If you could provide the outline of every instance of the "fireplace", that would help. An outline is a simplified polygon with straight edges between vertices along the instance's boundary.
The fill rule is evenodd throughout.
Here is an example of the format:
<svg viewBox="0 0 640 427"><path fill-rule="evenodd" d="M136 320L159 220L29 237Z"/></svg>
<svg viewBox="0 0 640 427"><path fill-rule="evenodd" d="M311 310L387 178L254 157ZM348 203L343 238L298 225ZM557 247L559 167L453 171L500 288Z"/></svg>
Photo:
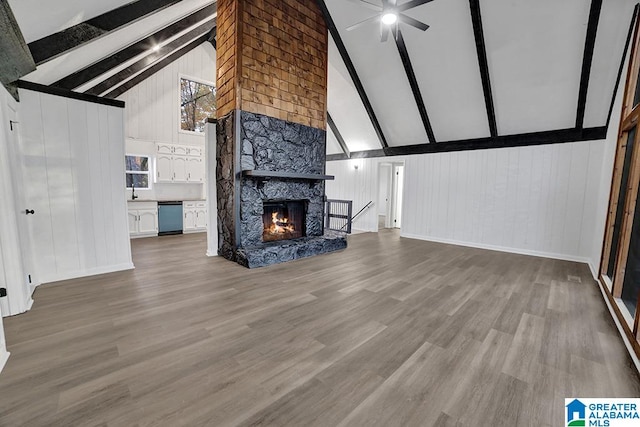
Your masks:
<svg viewBox="0 0 640 427"><path fill-rule="evenodd" d="M275 201L263 201L263 213L262 217L263 225L263 233L262 238L263 242L296 239L306 236L305 217L306 219L306 208L308 201L304 200L277 200Z"/></svg>

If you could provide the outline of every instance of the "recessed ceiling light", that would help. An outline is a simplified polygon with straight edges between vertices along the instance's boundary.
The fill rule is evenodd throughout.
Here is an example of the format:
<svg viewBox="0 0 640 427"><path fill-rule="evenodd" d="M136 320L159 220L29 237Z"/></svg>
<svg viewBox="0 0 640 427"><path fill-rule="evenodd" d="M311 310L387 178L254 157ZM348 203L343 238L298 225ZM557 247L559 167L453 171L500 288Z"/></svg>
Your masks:
<svg viewBox="0 0 640 427"><path fill-rule="evenodd" d="M391 25L395 23L396 23L398 16L394 13L388 12L390 13L386 13L382 16L381 21L386 25Z"/></svg>
<svg viewBox="0 0 640 427"><path fill-rule="evenodd" d="M159 51L160 50L160 46L158 45L156 45L151 49L155 52Z"/></svg>

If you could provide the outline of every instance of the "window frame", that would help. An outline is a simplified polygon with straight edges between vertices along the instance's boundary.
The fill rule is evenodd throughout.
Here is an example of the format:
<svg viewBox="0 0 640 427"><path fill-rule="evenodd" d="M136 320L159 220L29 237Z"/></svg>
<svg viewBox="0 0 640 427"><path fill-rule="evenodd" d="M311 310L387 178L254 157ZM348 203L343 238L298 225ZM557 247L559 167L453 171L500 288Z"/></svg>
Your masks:
<svg viewBox="0 0 640 427"><path fill-rule="evenodd" d="M127 180L126 178L128 174L147 175L148 177L147 181L148 183L148 187L135 187L135 190L151 190L153 185L152 164L152 156L147 154L141 154L125 153L125 190L130 190L133 188L127 186ZM126 157L142 157L147 158L148 171L131 171L126 168Z"/></svg>
<svg viewBox="0 0 640 427"><path fill-rule="evenodd" d="M187 130L182 129L181 125L182 123L182 116L181 112L182 108L181 85L181 80L183 79L195 82L201 84L213 87L214 89L214 96L218 97L217 96L217 88L215 83L206 80L202 78L194 77L184 74L178 72L177 87L177 105L178 127L178 132L181 133L191 135L195 135L204 137L204 132L202 132Z"/></svg>
<svg viewBox="0 0 640 427"><path fill-rule="evenodd" d="M640 193L640 104L633 106L636 90L640 84L640 19L635 20L633 34L619 124L618 128L617 141L607 214L598 276L606 297L622 328L637 356L640 357L640 294L637 298L635 316L628 310L622 299L622 295L631 239L633 224L636 212L636 203ZM618 208L623 186L624 190L624 205L619 207L622 209L617 247L612 246ZM630 155L631 162L626 183L622 181L625 156ZM635 136L630 154L627 151L629 134L635 127ZM610 258L615 258L612 278L608 274Z"/></svg>

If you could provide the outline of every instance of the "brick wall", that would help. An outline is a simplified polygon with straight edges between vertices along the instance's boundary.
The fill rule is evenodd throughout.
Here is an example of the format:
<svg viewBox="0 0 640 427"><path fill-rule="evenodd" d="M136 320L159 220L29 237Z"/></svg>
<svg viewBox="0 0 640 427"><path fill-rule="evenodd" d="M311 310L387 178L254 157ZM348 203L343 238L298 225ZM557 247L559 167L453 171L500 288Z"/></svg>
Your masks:
<svg viewBox="0 0 640 427"><path fill-rule="evenodd" d="M219 0L218 5L219 14L218 19L218 115L222 116L235 108L325 130L327 85L328 41L326 25L321 12L314 1L304 0ZM234 13L242 18L242 25L234 28L224 21L233 17ZM236 91L230 90L229 85L235 86ZM234 39L237 43L235 47L231 45ZM231 8L227 3L235 3ZM237 53L241 54L238 62Z"/></svg>

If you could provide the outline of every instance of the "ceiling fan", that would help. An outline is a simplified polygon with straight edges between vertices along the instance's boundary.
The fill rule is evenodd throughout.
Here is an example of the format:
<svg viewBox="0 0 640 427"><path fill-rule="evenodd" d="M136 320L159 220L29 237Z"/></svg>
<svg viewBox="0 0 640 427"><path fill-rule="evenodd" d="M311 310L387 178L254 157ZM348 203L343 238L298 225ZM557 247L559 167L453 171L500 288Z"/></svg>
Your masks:
<svg viewBox="0 0 640 427"><path fill-rule="evenodd" d="M388 38L389 33L392 27L397 28L398 23L403 23L414 27L422 31L426 31L429 27L429 25L408 16L401 12L409 10L434 0L412 0L403 4L397 5L397 0L381 0L382 5L375 4L368 0L348 0L380 13L377 15L366 19L346 28L347 32L353 30L363 25L373 22L380 21L381 42L385 42Z"/></svg>

